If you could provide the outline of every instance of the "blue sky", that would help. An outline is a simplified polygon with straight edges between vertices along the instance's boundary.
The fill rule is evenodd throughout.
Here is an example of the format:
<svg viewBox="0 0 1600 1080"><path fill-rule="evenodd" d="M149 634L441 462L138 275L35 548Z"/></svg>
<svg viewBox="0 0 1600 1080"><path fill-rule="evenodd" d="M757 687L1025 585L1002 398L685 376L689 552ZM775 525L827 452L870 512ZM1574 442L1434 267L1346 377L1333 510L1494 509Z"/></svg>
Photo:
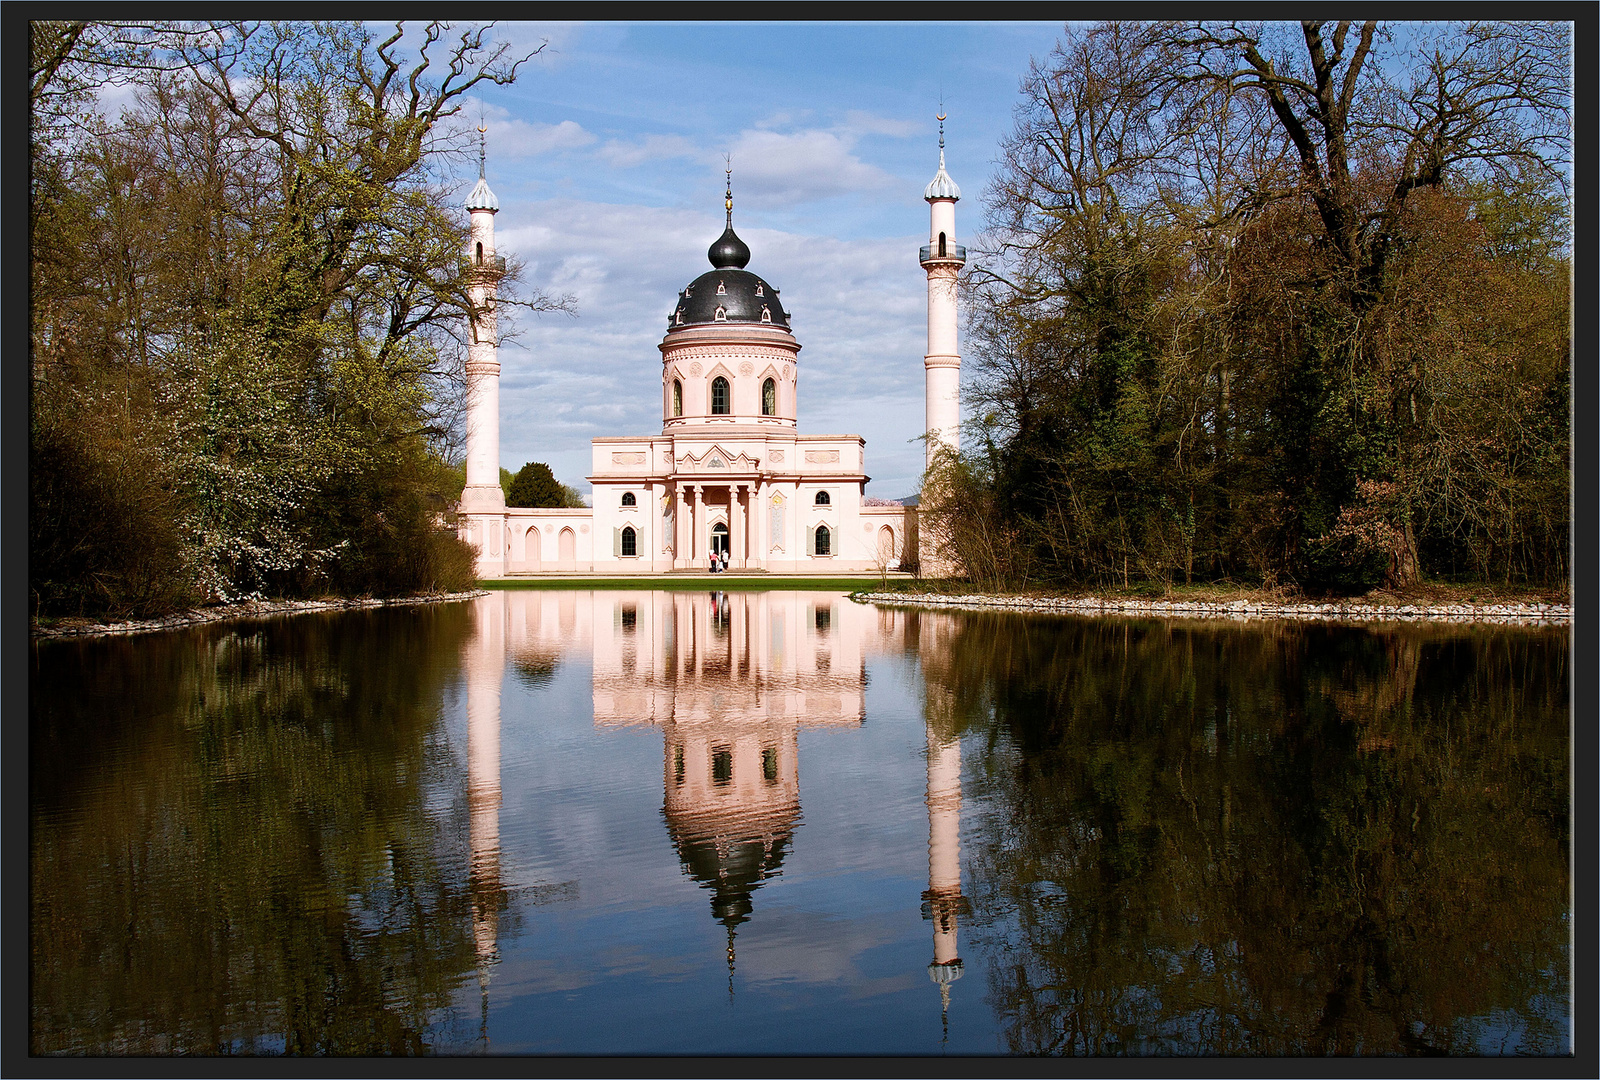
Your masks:
<svg viewBox="0 0 1600 1080"><path fill-rule="evenodd" d="M957 208L957 235L966 243L983 224L983 193L1031 57L1046 56L1061 28L1051 23L633 23L569 24L507 23L495 31L524 51L549 41L510 87L482 87L459 119L475 126L480 109L488 126L488 178L502 205L495 224L500 251L522 261L526 287L576 298L576 315L522 316L516 336L501 349L501 465L514 470L527 461L546 461L562 481L586 490L592 437L660 432L659 344L677 291L708 267L705 252L722 228L723 154L733 157L736 229L754 251L749 268L781 288L800 344L800 429L806 433L857 433L867 439L868 494L895 498L917 490L922 460L925 281L915 251L927 236L927 206L920 194L938 164L936 113L942 96L947 114L947 163L964 196ZM458 167L464 199L477 162L462 160Z"/></svg>

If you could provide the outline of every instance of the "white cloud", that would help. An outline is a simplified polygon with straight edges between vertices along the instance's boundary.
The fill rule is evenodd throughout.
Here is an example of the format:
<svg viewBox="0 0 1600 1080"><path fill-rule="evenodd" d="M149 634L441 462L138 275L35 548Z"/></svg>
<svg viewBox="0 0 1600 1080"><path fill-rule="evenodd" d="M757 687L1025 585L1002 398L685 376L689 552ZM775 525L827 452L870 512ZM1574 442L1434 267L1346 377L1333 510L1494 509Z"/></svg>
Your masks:
<svg viewBox="0 0 1600 1080"><path fill-rule="evenodd" d="M597 155L615 168L631 168L647 162L674 158L701 159L709 160L712 155L697 145L693 140L677 135L648 135L639 142L630 143L619 140L610 140L596 151Z"/></svg>
<svg viewBox="0 0 1600 1080"><path fill-rule="evenodd" d="M676 292L708 268L705 251L722 227L720 215L688 210L550 200L529 205L504 204L496 222L498 247L523 259L527 286L577 299L577 316L521 316L521 337L501 350L501 463L512 470L526 461L547 461L562 481L582 486L591 464L589 440L597 436L643 434L660 431L660 355L658 348ZM739 231L754 253L749 268L779 288L801 346L800 430L807 434L856 432L866 438L871 494L897 498L914 490L923 464L920 444L909 442L923 431L922 357L925 347L925 276L915 261L919 236L844 240L745 226Z"/></svg>
<svg viewBox="0 0 1600 1080"><path fill-rule="evenodd" d="M460 111L442 125L444 137L459 146L476 145L476 129L481 121L485 128L489 154L495 160L521 160L581 148L597 141L597 137L572 120L564 120L555 124L531 123L512 117L506 108L485 103L478 99L467 99Z"/></svg>
<svg viewBox="0 0 1600 1080"><path fill-rule="evenodd" d="M890 173L862 161L852 152L855 139L851 134L813 128L786 135L772 130L746 130L730 148L740 193L753 198L757 206L784 206L842 195L886 188L897 182Z"/></svg>
<svg viewBox="0 0 1600 1080"><path fill-rule="evenodd" d="M880 117L864 111L852 110L846 113L845 128L856 132L902 138L913 136L922 133L925 129L925 125L919 122Z"/></svg>

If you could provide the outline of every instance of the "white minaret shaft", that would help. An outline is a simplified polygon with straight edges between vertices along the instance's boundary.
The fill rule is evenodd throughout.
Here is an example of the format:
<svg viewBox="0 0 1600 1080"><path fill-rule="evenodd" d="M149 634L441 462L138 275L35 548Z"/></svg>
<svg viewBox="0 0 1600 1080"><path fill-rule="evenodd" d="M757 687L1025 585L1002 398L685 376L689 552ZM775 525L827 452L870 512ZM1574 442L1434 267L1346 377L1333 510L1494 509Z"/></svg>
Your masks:
<svg viewBox="0 0 1600 1080"><path fill-rule="evenodd" d="M920 251L920 261L927 274L928 298L927 310L928 342L925 358L926 465L930 465L941 447L959 450L960 403L959 398L960 361L957 331L957 280L965 259L965 249L955 244L954 204L960 199L959 188L945 171L943 113L940 117L940 155L938 172L925 190L925 199L930 205L930 243Z"/></svg>
<svg viewBox="0 0 1600 1080"><path fill-rule="evenodd" d="M499 203L487 184L484 172L483 129L480 125L480 178L465 204L471 215L470 234L466 256L470 272L469 295L473 304L467 360L466 476L460 511L469 518L478 550L477 571L480 577L499 577L503 571L506 557L504 541L504 495L499 483L499 418L498 395L499 373L495 306L498 282L504 271L504 261L495 252L494 219Z"/></svg>

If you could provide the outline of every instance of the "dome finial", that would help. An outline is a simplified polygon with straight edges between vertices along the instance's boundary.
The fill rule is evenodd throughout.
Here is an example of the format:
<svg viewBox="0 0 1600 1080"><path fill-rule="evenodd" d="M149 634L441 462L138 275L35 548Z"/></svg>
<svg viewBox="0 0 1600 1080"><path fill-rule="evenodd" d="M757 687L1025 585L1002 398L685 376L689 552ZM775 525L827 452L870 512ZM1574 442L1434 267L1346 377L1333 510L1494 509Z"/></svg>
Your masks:
<svg viewBox="0 0 1600 1080"><path fill-rule="evenodd" d="M741 269L750 261L750 249L735 234L732 227L731 155L725 155L725 175L726 179L725 198L726 223L724 232L708 251L708 257L713 267Z"/></svg>
<svg viewBox="0 0 1600 1080"><path fill-rule="evenodd" d="M480 113L480 122L477 128L479 135L479 180L469 195L465 205L469 211L484 210L497 213L499 206L498 201L486 181L486 122Z"/></svg>
<svg viewBox="0 0 1600 1080"><path fill-rule="evenodd" d="M941 101L940 111L937 115L939 126L939 165L935 176L925 190L925 200L941 199L958 200L960 196L959 188L946 172L944 122L948 118Z"/></svg>

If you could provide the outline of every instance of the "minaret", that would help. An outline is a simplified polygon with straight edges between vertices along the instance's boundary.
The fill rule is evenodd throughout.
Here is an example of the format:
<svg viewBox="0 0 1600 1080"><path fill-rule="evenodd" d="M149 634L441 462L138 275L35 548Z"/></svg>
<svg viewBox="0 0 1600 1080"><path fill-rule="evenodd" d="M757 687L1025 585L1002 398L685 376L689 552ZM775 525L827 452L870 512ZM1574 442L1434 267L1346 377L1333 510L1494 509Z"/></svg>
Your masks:
<svg viewBox="0 0 1600 1080"><path fill-rule="evenodd" d="M965 248L955 244L954 205L960 198L959 188L946 172L944 157L944 115L941 111L938 117L940 128L940 152L938 172L925 190L925 199L930 205L930 244L920 249L920 261L927 274L927 323L928 343L925 358L925 398L926 420L925 466L931 464L941 445L959 451L959 389L960 359L958 351L956 281L966 259Z"/></svg>
<svg viewBox="0 0 1600 1080"><path fill-rule="evenodd" d="M466 368L468 402L466 426L467 452L465 486L461 501L461 513L472 528L478 553L477 574L482 578L502 576L505 564L505 503L499 475L498 416L498 392L499 374L495 305L498 282L504 273L505 259L495 253L493 221L499 202L485 181L485 127L480 125L480 176L465 205L471 216L471 232L467 254L470 275L469 294L473 305Z"/></svg>

